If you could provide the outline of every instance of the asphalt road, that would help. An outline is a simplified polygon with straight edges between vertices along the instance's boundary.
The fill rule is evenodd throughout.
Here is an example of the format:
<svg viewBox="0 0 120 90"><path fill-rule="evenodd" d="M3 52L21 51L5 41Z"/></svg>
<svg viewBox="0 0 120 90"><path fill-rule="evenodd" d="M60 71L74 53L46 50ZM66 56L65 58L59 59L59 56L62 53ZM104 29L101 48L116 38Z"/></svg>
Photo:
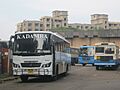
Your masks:
<svg viewBox="0 0 120 90"><path fill-rule="evenodd" d="M28 82L24 83L22 83L20 79L19 79L12 81L8 81L4 83L0 84L0 90L120 90L120 69L116 70L100 70L98 71L95 69L96 68L89 65L85 66L85 67L78 65L77 66L73 66L72 65L71 70L67 76L59 78L59 80L55 81L44 81L38 78L31 78Z"/></svg>

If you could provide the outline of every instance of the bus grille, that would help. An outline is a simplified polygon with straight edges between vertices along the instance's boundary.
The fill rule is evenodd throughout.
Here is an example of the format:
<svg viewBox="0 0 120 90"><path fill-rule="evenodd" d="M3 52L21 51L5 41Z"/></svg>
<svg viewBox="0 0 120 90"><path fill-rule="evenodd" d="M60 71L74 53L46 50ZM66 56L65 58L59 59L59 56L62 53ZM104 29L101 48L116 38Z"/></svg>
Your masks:
<svg viewBox="0 0 120 90"><path fill-rule="evenodd" d="M85 60L90 60L90 57L88 56L83 56L82 59Z"/></svg>
<svg viewBox="0 0 120 90"><path fill-rule="evenodd" d="M24 67L40 67L41 65L41 63L21 63L21 66Z"/></svg>
<svg viewBox="0 0 120 90"><path fill-rule="evenodd" d="M100 60L102 61L106 61L113 60L113 56L100 56Z"/></svg>

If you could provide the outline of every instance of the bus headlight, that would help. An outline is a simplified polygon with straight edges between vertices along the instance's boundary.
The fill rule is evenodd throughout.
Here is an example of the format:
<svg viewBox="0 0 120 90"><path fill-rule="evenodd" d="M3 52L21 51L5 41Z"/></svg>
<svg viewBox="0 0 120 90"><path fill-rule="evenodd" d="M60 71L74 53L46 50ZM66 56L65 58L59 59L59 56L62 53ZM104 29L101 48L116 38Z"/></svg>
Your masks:
<svg viewBox="0 0 120 90"><path fill-rule="evenodd" d="M20 68L20 65L18 64L13 63L13 67L16 68Z"/></svg>
<svg viewBox="0 0 120 90"><path fill-rule="evenodd" d="M45 64L42 65L42 69L44 67L50 67L51 63L52 62Z"/></svg>
<svg viewBox="0 0 120 90"><path fill-rule="evenodd" d="M100 58L100 56L96 56L96 59L99 60Z"/></svg>

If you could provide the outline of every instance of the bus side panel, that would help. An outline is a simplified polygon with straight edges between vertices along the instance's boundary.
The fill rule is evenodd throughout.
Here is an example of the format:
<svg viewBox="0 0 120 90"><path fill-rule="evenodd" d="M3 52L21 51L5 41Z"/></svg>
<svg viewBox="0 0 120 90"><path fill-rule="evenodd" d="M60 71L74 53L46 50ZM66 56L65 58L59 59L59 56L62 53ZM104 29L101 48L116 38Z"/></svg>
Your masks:
<svg viewBox="0 0 120 90"><path fill-rule="evenodd" d="M60 52L56 52L55 55L55 63L57 67L58 65L58 74L62 74L62 73L66 72L66 68L68 64L69 66L71 63L71 58L70 54L68 54Z"/></svg>

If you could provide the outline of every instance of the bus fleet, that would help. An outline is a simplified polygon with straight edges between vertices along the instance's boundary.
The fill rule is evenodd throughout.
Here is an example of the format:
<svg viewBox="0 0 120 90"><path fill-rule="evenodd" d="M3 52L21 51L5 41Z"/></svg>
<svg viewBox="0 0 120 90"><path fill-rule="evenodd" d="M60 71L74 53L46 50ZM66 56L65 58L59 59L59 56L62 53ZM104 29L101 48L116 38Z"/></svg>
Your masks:
<svg viewBox="0 0 120 90"><path fill-rule="evenodd" d="M47 76L56 80L60 74L66 74L70 69L71 64L73 65L77 63L80 64L81 64L84 66L87 64L91 64L94 66L96 66L96 70L103 69L101 68L106 68L117 69L120 63L119 56L119 47L113 43L105 42L97 43L93 46L80 46L80 48L70 48L70 44L65 38L58 34L48 31L28 31L24 32L19 32L15 33L15 35L10 37L9 45L12 51L13 75L16 76L20 76L21 80L23 81L27 81L29 77L41 77L43 78Z"/></svg>

